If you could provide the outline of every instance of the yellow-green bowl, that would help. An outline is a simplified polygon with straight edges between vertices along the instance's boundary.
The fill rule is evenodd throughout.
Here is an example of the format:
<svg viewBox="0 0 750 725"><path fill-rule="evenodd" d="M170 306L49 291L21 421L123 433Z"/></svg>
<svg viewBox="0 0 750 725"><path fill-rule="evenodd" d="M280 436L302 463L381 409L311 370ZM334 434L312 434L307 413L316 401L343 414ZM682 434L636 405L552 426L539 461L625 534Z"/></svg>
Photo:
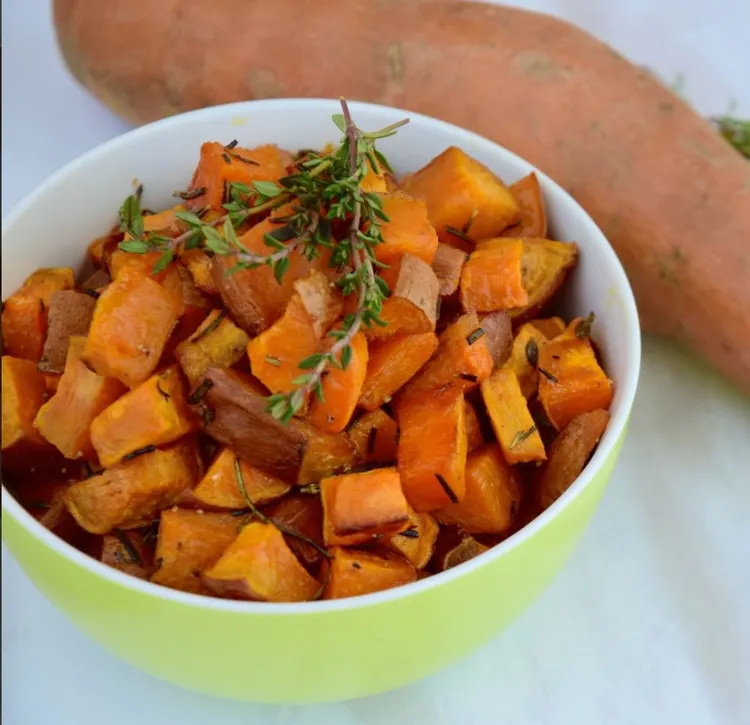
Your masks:
<svg viewBox="0 0 750 725"><path fill-rule="evenodd" d="M125 575L78 552L40 525L2 488L2 536L13 555L41 592L89 635L119 657L154 676L197 691L230 698L269 703L291 703L342 700L382 692L414 681L465 655L505 628L548 584L567 559L596 508L621 448L636 388L640 359L640 339L636 307L626 276L603 234L570 195L538 171L554 238L579 242L581 258L560 304L565 315L597 313L594 336L616 389L611 422L594 456L573 486L534 522L488 552L445 573L400 588L353 599L296 604L272 604L218 600L170 590ZM52 177L14 211L2 227L2 295L4 299L38 266L79 265L87 243L116 221L116 211L136 178L145 185L144 205L151 208L170 206L172 190L187 187L202 141L239 139L241 146L275 143L287 148L320 147L339 136L330 118L339 108L333 100L271 100L205 109L139 128L88 153ZM377 129L408 116L410 124L380 145L398 172L413 171L453 144L482 161L509 183L532 171L530 164L484 138L434 119L385 107L351 103L354 120L364 129Z"/></svg>

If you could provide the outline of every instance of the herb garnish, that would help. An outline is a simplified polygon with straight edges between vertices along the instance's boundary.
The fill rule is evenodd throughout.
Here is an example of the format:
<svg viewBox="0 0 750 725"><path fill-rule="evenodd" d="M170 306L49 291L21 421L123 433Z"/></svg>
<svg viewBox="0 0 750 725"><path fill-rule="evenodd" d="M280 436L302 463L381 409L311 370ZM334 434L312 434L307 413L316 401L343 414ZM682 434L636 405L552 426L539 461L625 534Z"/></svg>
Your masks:
<svg viewBox="0 0 750 725"><path fill-rule="evenodd" d="M402 532L398 535L410 538L419 538L419 531L414 527L412 527Z"/></svg>
<svg viewBox="0 0 750 725"><path fill-rule="evenodd" d="M194 199L205 194L207 190L206 187L200 187L198 188L192 189L185 191L174 191L172 196L185 200L189 200Z"/></svg>
<svg viewBox="0 0 750 725"><path fill-rule="evenodd" d="M159 393L164 399L164 400L168 402L171 398L171 395L164 390L161 386L161 381L157 382L157 390Z"/></svg>
<svg viewBox="0 0 750 725"><path fill-rule="evenodd" d="M575 327L575 336L582 339L590 337L592 326L595 320L595 314L592 310L586 318L580 320Z"/></svg>
<svg viewBox="0 0 750 725"><path fill-rule="evenodd" d="M281 363L281 360L277 357L269 355L266 355L265 361L269 364L275 367L280 367Z"/></svg>
<svg viewBox="0 0 750 725"><path fill-rule="evenodd" d="M550 382L555 383L559 382L558 378L544 368L538 366L538 371L546 377Z"/></svg>
<svg viewBox="0 0 750 725"><path fill-rule="evenodd" d="M452 503L458 503L459 499L458 498L449 485L444 477L439 473L434 473L435 476L441 486Z"/></svg>
<svg viewBox="0 0 750 725"><path fill-rule="evenodd" d="M188 397L188 403L192 405L198 404L209 390L213 387L213 382L208 379L204 379Z"/></svg>
<svg viewBox="0 0 750 725"><path fill-rule="evenodd" d="M472 345L485 334L484 328L479 327L470 334L466 338L468 345Z"/></svg>
<svg viewBox="0 0 750 725"><path fill-rule="evenodd" d="M153 452L157 449L155 445L148 445L141 448L137 449L126 455L121 459L124 461L129 461L134 459L142 455Z"/></svg>
<svg viewBox="0 0 750 725"><path fill-rule="evenodd" d="M126 532L116 528L113 532L125 550L132 564L139 566L143 565L142 559L138 551L129 537Z"/></svg>
<svg viewBox="0 0 750 725"><path fill-rule="evenodd" d="M190 342L194 343L202 339L216 330L227 315L227 310L222 309L214 320L202 330L190 338Z"/></svg>
<svg viewBox="0 0 750 725"><path fill-rule="evenodd" d="M718 128L719 132L736 150L746 158L750 160L750 121L746 120L742 120L725 115L725 116L712 119Z"/></svg>
<svg viewBox="0 0 750 725"><path fill-rule="evenodd" d="M509 451L513 449L519 445L533 434L537 430L536 425L532 425L528 430L523 431L519 431L514 437L509 447Z"/></svg>
<svg viewBox="0 0 750 725"><path fill-rule="evenodd" d="M534 338L530 338L526 345L525 350L526 357L529 363L533 368L537 368L538 358L538 344Z"/></svg>

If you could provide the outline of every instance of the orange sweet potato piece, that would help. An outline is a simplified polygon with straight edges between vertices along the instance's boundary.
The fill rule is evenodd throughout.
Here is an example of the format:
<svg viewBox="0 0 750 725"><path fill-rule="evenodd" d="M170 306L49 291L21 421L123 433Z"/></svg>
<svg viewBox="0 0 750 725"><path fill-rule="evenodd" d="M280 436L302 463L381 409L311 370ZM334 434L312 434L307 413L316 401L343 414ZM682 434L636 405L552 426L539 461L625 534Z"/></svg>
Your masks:
<svg viewBox="0 0 750 725"><path fill-rule="evenodd" d="M502 236L519 238L528 237L545 238L547 234L547 219L541 189L536 174L533 172L510 185L509 189L515 200L520 211L520 221L502 232Z"/></svg>
<svg viewBox="0 0 750 725"><path fill-rule="evenodd" d="M212 258L202 249L191 249L180 252L180 261L186 267L198 289L205 294L213 297L219 295L219 291L214 281L212 272L213 264Z"/></svg>
<svg viewBox="0 0 750 725"><path fill-rule="evenodd" d="M508 188L488 168L456 147L450 147L421 169L404 180L402 184L405 191L414 197L425 201L430 220L437 231L440 241L455 245L456 239L446 227L462 230L471 221L466 235L475 243L496 236L520 219L520 213L517 203Z"/></svg>
<svg viewBox="0 0 750 725"><path fill-rule="evenodd" d="M366 163L367 167L367 172L360 182L360 186L363 191L378 193L383 193L388 190L388 186L385 175L387 171L379 167L376 172L368 158Z"/></svg>
<svg viewBox="0 0 750 725"><path fill-rule="evenodd" d="M529 323L540 331L547 339L551 339L561 334L566 328L565 322L559 317L551 317L553 318L533 319Z"/></svg>
<svg viewBox="0 0 750 725"><path fill-rule="evenodd" d="M97 269L89 276L85 280L80 286L81 291L91 296L96 299L106 286L112 282L111 278L108 272L102 269Z"/></svg>
<svg viewBox="0 0 750 725"><path fill-rule="evenodd" d="M100 558L101 562L132 576L142 579L149 579L153 566L153 550L144 540L144 535L140 532L118 532L114 534L104 536L102 540L102 548Z"/></svg>
<svg viewBox="0 0 750 725"><path fill-rule="evenodd" d="M432 261L432 267L438 279L440 288L440 296L446 296L454 294L458 289L463 268L468 258L467 254L461 250L447 244L439 243Z"/></svg>
<svg viewBox="0 0 750 725"><path fill-rule="evenodd" d="M363 414L353 423L347 431L354 448L357 461L364 463L392 464L397 460L398 427L395 421L382 408Z"/></svg>
<svg viewBox="0 0 750 725"><path fill-rule="evenodd" d="M420 334L408 335L400 335L371 346L368 365L359 403L365 410L375 411L385 403L389 402L393 395L415 375L433 355L438 346L438 338L432 331Z"/></svg>
<svg viewBox="0 0 750 725"><path fill-rule="evenodd" d="M434 517L427 513L418 513L410 511L408 528L398 534L383 540L383 547L401 556L414 566L418 570L424 569L432 556L439 531L438 524Z"/></svg>
<svg viewBox="0 0 750 725"><path fill-rule="evenodd" d="M516 375L523 395L528 400L537 393L539 375L537 369L539 352L546 343L547 339L543 332L531 323L525 323L518 330L513 341L511 356L505 363L505 367L512 370Z"/></svg>
<svg viewBox="0 0 750 725"><path fill-rule="evenodd" d="M116 377L129 387L134 387L145 381L154 371L180 315L180 308L171 292L150 278L135 278L111 283L98 299L84 352L84 361L98 373L106 377Z"/></svg>
<svg viewBox="0 0 750 725"><path fill-rule="evenodd" d="M329 565L328 581L323 599L338 599L363 595L389 589L416 581L417 576L415 568L408 562L391 552L372 552L337 547L331 550L333 558Z"/></svg>
<svg viewBox="0 0 750 725"><path fill-rule="evenodd" d="M219 596L241 599L276 602L310 601L318 592L320 585L301 564L288 545L282 533L273 524L257 522L246 526L213 566L202 573L202 579L205 585Z"/></svg>
<svg viewBox="0 0 750 725"><path fill-rule="evenodd" d="M549 460L541 470L537 481L539 498L542 508L546 509L569 488L583 470L605 430L610 416L606 410L595 410L579 415L569 422L550 447Z"/></svg>
<svg viewBox="0 0 750 725"><path fill-rule="evenodd" d="M437 307L439 296L439 282L431 266L414 255L403 255L399 263L398 276L392 289L391 294L383 304L380 316L387 325L383 327L376 325L366 328L367 337L374 340L384 340L399 334L416 334L434 331L437 319Z"/></svg>
<svg viewBox="0 0 750 725"><path fill-rule="evenodd" d="M467 438L467 451L470 453L484 444L484 438L482 433L481 426L475 407L472 403L467 400L465 402L465 419Z"/></svg>
<svg viewBox="0 0 750 725"><path fill-rule="evenodd" d="M191 503L209 509L247 509L247 502L240 489L235 470L235 459L239 460L245 491L249 499L255 504L263 504L278 498L289 492L291 485L262 471L237 457L231 448L223 447L210 466L196 487L192 490Z"/></svg>
<svg viewBox="0 0 750 725"><path fill-rule="evenodd" d="M323 532L326 546L352 546L368 542L376 535L391 535L407 528L409 523L409 508L401 486L401 479L396 468L392 467L325 478L320 483L321 497L324 515Z"/></svg>
<svg viewBox="0 0 750 725"><path fill-rule="evenodd" d="M198 429L198 419L186 401L184 380L175 364L158 373L114 402L95 418L90 427L91 441L102 465L108 468L128 455L147 447L163 445L174 441Z"/></svg>
<svg viewBox="0 0 750 725"><path fill-rule="evenodd" d="M594 350L588 338L575 338L569 339L564 336L544 345L539 352L539 368L540 374L538 393L547 418L557 430L561 430L572 420L581 414L601 408L606 409L610 406L614 394L613 385L597 361Z"/></svg>
<svg viewBox="0 0 750 725"><path fill-rule="evenodd" d="M316 543L319 547L323 547L323 514L321 501L319 496L299 494L292 494L274 502L264 511L273 521L306 537ZM296 537L285 534L285 539L289 547L306 569L312 573L319 567L322 557L320 550Z"/></svg>
<svg viewBox="0 0 750 725"><path fill-rule="evenodd" d="M505 311L497 311L483 316L480 320L480 325L483 331L487 347L493 359L494 366L498 367L504 364L511 355L513 340L512 322Z"/></svg>
<svg viewBox="0 0 750 725"><path fill-rule="evenodd" d="M292 419L287 427L292 429L303 436L305 443L305 448L296 482L301 485L317 482L326 477L339 473L352 467L356 461L354 446L346 433L333 434L322 431L300 419Z"/></svg>
<svg viewBox="0 0 750 725"><path fill-rule="evenodd" d="M202 594L211 594L199 577L202 571L214 565L228 547L237 538L239 519L227 514L215 514L172 508L161 513L155 556L156 570L151 577L152 582L183 591Z"/></svg>
<svg viewBox="0 0 750 725"><path fill-rule="evenodd" d="M45 385L48 398L54 395L57 391L59 384L62 375L51 373L45 373L44 376Z"/></svg>
<svg viewBox="0 0 750 725"><path fill-rule="evenodd" d="M85 530L97 534L105 534L116 528L127 529L136 528L150 523L160 510L172 504L184 491L192 486L197 478L199 461L195 447L185 441L165 449L157 449L121 463L85 480L72 484L64 495L65 504L78 522Z"/></svg>
<svg viewBox="0 0 750 725"><path fill-rule="evenodd" d="M10 451L19 456L30 455L40 447L44 447L45 443L33 424L35 418L46 398L46 388L44 376L38 371L35 363L29 360L2 355L2 450L4 458Z"/></svg>
<svg viewBox="0 0 750 725"><path fill-rule="evenodd" d="M467 532L459 527L449 526L443 526L440 531L435 547L435 552L429 564L430 568L437 572L444 571L466 562L487 551L488 547L477 541Z"/></svg>
<svg viewBox="0 0 750 725"><path fill-rule="evenodd" d="M225 368L233 366L244 357L249 339L248 335L233 323L224 310L212 310L192 335L178 345L175 350L175 356L192 387L197 386L203 379L205 373L210 367Z"/></svg>
<svg viewBox="0 0 750 725"><path fill-rule="evenodd" d="M444 389L409 398L398 408L398 422L401 433L398 449L398 469L400 473L404 492L411 506L418 512L430 511L462 499L465 491L465 469L467 453L467 438L463 391L454 387Z"/></svg>
<svg viewBox="0 0 750 725"><path fill-rule="evenodd" d="M93 317L96 301L89 295L71 290L63 290L52 293L49 300L48 317L48 330L41 358L38 365L39 370L46 373L62 373L65 368L70 336L87 335Z"/></svg>
<svg viewBox="0 0 750 725"><path fill-rule="evenodd" d="M105 409L116 401L127 389L115 378L105 378L95 373L82 362L81 358L85 345L85 337L71 337L64 371L55 395L41 407L34 421L34 425L42 436L56 447L66 458L75 459L96 460L96 454L92 445L90 430L92 423Z"/></svg>
<svg viewBox="0 0 750 725"><path fill-rule="evenodd" d="M187 269L181 265L175 265L173 268L179 280L179 290L182 310L178 322L169 339L163 354L165 362L169 361L177 346L195 333L205 320L213 305L199 290Z"/></svg>
<svg viewBox="0 0 750 725"><path fill-rule="evenodd" d="M481 391L492 425L506 461L510 464L541 461L547 460L544 445L531 415L514 371L507 368L500 368L481 384Z"/></svg>
<svg viewBox="0 0 750 725"><path fill-rule="evenodd" d="M472 252L461 273L460 288L460 297L463 308L468 311L489 312L497 310L505 310L526 305L529 298L523 283L522 262L524 247L523 241L515 239L510 240L494 239L482 243Z"/></svg>
<svg viewBox="0 0 750 725"><path fill-rule="evenodd" d="M323 402L314 397L309 417L310 422L320 430L331 433L340 433L347 427L358 403L368 369L368 344L364 333L360 331L353 338L351 344L352 355L345 371L330 365L322 382Z"/></svg>
<svg viewBox="0 0 750 725"><path fill-rule="evenodd" d="M389 221L381 224L383 242L375 247L375 258L384 264L393 265L407 254L418 258L428 264L432 263L438 244L437 233L428 218L427 209L424 202L416 200L400 191L382 196L383 212L389 217Z"/></svg>
<svg viewBox="0 0 750 725"><path fill-rule="evenodd" d="M130 253L123 250L117 250L109 257L109 273L114 281L123 281L128 279L148 277L162 284L167 275L167 268L154 273L154 267L159 261L162 255L161 251L150 251L143 254Z"/></svg>
<svg viewBox="0 0 750 725"><path fill-rule="evenodd" d="M523 482L520 472L506 463L500 450L494 442L482 447L468 455L466 467L466 494L460 502L446 506L433 513L441 524L458 525L471 534L498 534L503 533L512 528L521 505L523 490Z"/></svg>
<svg viewBox="0 0 750 725"><path fill-rule="evenodd" d="M57 291L74 289L74 277L73 270L69 268L50 268L38 270L31 275L18 290L5 301L2 313L2 340L4 353L13 357L26 359L38 362L41 358L47 333L48 313L51 295Z"/></svg>
<svg viewBox="0 0 750 725"><path fill-rule="evenodd" d="M124 234L117 225L110 230L107 234L93 240L89 245L87 249L87 253L88 257L96 268L100 269L108 267L110 255L118 248L118 244L123 240Z"/></svg>

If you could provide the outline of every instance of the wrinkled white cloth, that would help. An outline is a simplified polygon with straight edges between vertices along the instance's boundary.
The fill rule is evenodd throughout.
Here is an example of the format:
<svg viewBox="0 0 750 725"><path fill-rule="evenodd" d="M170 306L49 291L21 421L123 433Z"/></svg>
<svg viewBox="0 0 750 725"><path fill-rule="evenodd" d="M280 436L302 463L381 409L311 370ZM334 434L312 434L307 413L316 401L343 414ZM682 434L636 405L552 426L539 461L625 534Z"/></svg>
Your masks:
<svg viewBox="0 0 750 725"><path fill-rule="evenodd" d="M302 708L256 706L220 701L176 689L151 678L112 658L81 634L33 588L4 548L2 555L2 720L5 725L161 725L165 723L235 725L379 725L392 723L462 725L742 725L750 721L750 403L685 353L657 340L645 342L642 380L624 453L597 515L569 564L542 597L502 635L474 655L431 678L401 690L354 703ZM558 14L599 35L635 62L647 66L672 83L704 114L721 114L734 102L738 112L750 117L750 2L746 0L532 0L510 4ZM47 0L6 0L2 10L2 198L4 214L47 175L77 155L127 128L66 76L53 43Z"/></svg>

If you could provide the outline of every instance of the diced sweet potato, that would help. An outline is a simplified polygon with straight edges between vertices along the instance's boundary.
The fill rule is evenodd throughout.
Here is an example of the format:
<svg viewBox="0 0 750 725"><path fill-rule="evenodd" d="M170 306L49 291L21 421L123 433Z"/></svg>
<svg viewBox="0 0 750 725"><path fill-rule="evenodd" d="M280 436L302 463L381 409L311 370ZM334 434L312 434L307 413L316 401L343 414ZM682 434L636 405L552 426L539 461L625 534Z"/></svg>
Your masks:
<svg viewBox="0 0 750 725"><path fill-rule="evenodd" d="M108 267L109 258L114 251L118 249L118 244L123 240L124 234L117 225L106 234L93 240L89 245L87 251L88 257L96 268L100 269Z"/></svg>
<svg viewBox="0 0 750 725"><path fill-rule="evenodd" d="M559 317L551 317L553 318L533 319L528 323L540 331L546 338L550 340L559 335L566 329L565 322Z"/></svg>
<svg viewBox="0 0 750 725"><path fill-rule="evenodd" d="M109 273L114 281L122 281L139 278L149 278L157 282L162 283L167 275L167 268L154 273L154 267L160 260L162 252L154 250L141 254L132 253L117 249L109 258Z"/></svg>
<svg viewBox="0 0 750 725"><path fill-rule="evenodd" d="M48 396L47 399L52 396L57 392L59 385L60 380L62 376L58 374L50 373L44 373L44 378L46 390Z"/></svg>
<svg viewBox="0 0 750 725"><path fill-rule="evenodd" d="M475 408L472 403L467 400L465 402L465 414L467 438L467 451L470 453L484 444L484 440L480 422Z"/></svg>
<svg viewBox="0 0 750 725"><path fill-rule="evenodd" d="M400 191L395 193L385 194L382 198L384 213L389 217L389 221L382 223L380 227L384 242L375 247L376 260L391 266L407 254L417 257L428 264L432 263L438 244L437 233L428 218L427 209L424 202L416 200Z"/></svg>
<svg viewBox="0 0 750 725"><path fill-rule="evenodd" d="M539 353L539 396L548 419L559 431L577 416L600 408L607 409L611 404L613 397L613 385L599 364L589 338L564 339L560 338L549 342L543 346Z"/></svg>
<svg viewBox="0 0 750 725"><path fill-rule="evenodd" d="M388 188L385 176L385 169L379 167L375 172L371 162L367 159L367 171L360 183L360 187L364 192L382 193L386 192Z"/></svg>
<svg viewBox="0 0 750 725"><path fill-rule="evenodd" d="M460 297L463 308L468 311L489 312L497 310L505 310L526 305L529 299L528 293L523 284L522 265L524 245L522 240L512 239L494 239L480 243L472 253L461 271L460 290Z"/></svg>
<svg viewBox="0 0 750 725"><path fill-rule="evenodd" d="M102 269L97 269L89 276L86 279L80 286L81 291L93 297L91 298L97 298L104 288L112 282L111 278L108 272Z"/></svg>
<svg viewBox="0 0 750 725"><path fill-rule="evenodd" d="M362 463L368 463L391 464L396 462L397 458L398 434L398 425L382 408L363 414L349 427L348 434L354 447L357 460Z"/></svg>
<svg viewBox="0 0 750 725"><path fill-rule="evenodd" d="M237 457L232 448L224 447L218 454L197 486L192 490L190 500L196 505L209 509L247 509L247 502L240 489L235 470L235 460L239 460L245 491L249 499L255 504L263 504L285 495L290 490L291 485L262 471Z"/></svg>
<svg viewBox="0 0 750 725"><path fill-rule="evenodd" d="M297 419L292 419L287 427L299 432L305 439L305 449L296 482L300 485L317 482L326 477L339 473L352 467L356 461L354 447L346 433L333 434L322 431L304 421Z"/></svg>
<svg viewBox="0 0 750 725"><path fill-rule="evenodd" d="M465 491L465 469L467 453L467 439L465 415L464 396L460 389L451 387L409 398L398 408L398 424L401 432L398 449L398 469L400 473L404 492L411 506L418 512L430 511L461 500Z"/></svg>
<svg viewBox="0 0 750 725"><path fill-rule="evenodd" d="M85 344L85 338L75 336L70 338L65 369L55 395L41 407L34 421L34 425L42 436L51 443L67 458L73 459L96 460L96 454L92 445L90 430L93 420L127 391L126 387L116 379L102 377L91 370L81 360Z"/></svg>
<svg viewBox="0 0 750 725"><path fill-rule="evenodd" d="M202 574L203 583L217 595L231 598L274 602L310 601L320 589L320 583L309 574L289 547L283 535L272 523L249 523L220 558L216 564Z"/></svg>
<svg viewBox="0 0 750 725"><path fill-rule="evenodd" d="M89 332L83 360L98 373L106 377L116 377L129 387L134 387L145 381L157 367L165 346L179 318L180 310L170 292L152 279L146 278L138 278L110 283L98 300Z"/></svg>
<svg viewBox="0 0 750 725"><path fill-rule="evenodd" d="M383 304L380 317L388 325L384 326L373 325L365 329L368 338L375 340L384 340L399 334L417 334L434 331L437 319L437 305L439 297L439 282L433 270L427 263L412 255L404 255L399 264L398 276L392 289L391 294Z"/></svg>
<svg viewBox="0 0 750 725"><path fill-rule="evenodd" d="M176 440L198 429L199 421L188 404L185 395L185 383L178 368L175 364L158 373L114 402L97 416L90 425L91 441L102 465L108 467L134 452L149 446L160 446Z"/></svg>
<svg viewBox="0 0 750 725"><path fill-rule="evenodd" d="M493 359L494 366L498 367L502 365L507 361L511 354L513 339L513 334L511 321L508 315L503 311L497 311L483 316L480 320L480 324L483 331L487 347Z"/></svg>
<svg viewBox="0 0 750 725"><path fill-rule="evenodd" d="M142 579L148 579L153 568L153 549L144 540L142 532L129 532L119 531L115 534L104 536L102 540L101 562L132 576Z"/></svg>
<svg viewBox="0 0 750 725"><path fill-rule="evenodd" d="M437 572L444 571L466 562L487 551L488 547L480 543L467 532L458 527L446 526L441 528L435 547L435 552L429 564L430 568Z"/></svg>
<svg viewBox="0 0 750 725"><path fill-rule="evenodd" d="M446 296L451 295L458 290L462 270L468 258L467 254L461 250L447 244L439 243L432 262L432 267L438 279L440 288L440 296Z"/></svg>
<svg viewBox="0 0 750 725"><path fill-rule="evenodd" d="M542 440L530 413L516 376L513 370L506 368L500 368L481 384L481 391L492 425L506 461L511 464L543 461L547 459Z"/></svg>
<svg viewBox="0 0 750 725"><path fill-rule="evenodd" d="M539 352L546 343L547 339L543 332L531 323L525 323L519 328L513 341L511 356L505 363L505 367L512 370L516 375L523 395L528 400L537 393L539 375L537 369Z"/></svg>
<svg viewBox="0 0 750 725"><path fill-rule="evenodd" d="M523 490L523 483L520 472L506 463L500 450L496 444L492 443L484 446L470 454L467 459L466 470L466 494L460 502L446 506L435 512L434 515L440 523L458 525L471 534L500 534L510 529L513 525L521 505Z"/></svg>
<svg viewBox="0 0 750 725"><path fill-rule="evenodd" d="M321 501L319 496L299 494L292 494L274 502L264 511L272 521L292 530L316 543L319 547L323 547L323 514ZM314 574L319 567L322 557L320 550L299 538L285 534L286 543L307 570Z"/></svg>
<svg viewBox="0 0 750 725"><path fill-rule="evenodd" d="M548 461L541 471L538 480L538 491L540 503L543 509L547 508L569 488L583 470L605 430L610 416L606 410L595 410L579 415L570 421L551 445Z"/></svg>
<svg viewBox="0 0 750 725"><path fill-rule="evenodd" d="M323 532L326 546L352 546L369 542L376 535L391 535L405 529L409 523L409 508L401 486L401 478L396 468L392 467L325 478L320 484L324 516Z"/></svg>
<svg viewBox="0 0 750 725"><path fill-rule="evenodd" d="M12 452L19 456L31 455L40 447L44 447L45 443L33 424L34 420L46 397L46 388L44 376L38 371L35 363L29 360L2 355L2 447L3 457Z"/></svg>
<svg viewBox="0 0 750 725"><path fill-rule="evenodd" d="M411 335L400 335L371 346L367 374L362 389L360 404L365 410L373 411L390 401L391 397L417 373L433 355L438 346L438 338L433 332Z"/></svg>
<svg viewBox="0 0 750 725"><path fill-rule="evenodd" d="M181 314L177 324L165 347L163 359L164 364L170 362L178 345L192 336L205 320L213 305L199 290L187 269L181 265L175 265L174 269L180 282L179 286L181 301Z"/></svg>
<svg viewBox="0 0 750 725"><path fill-rule="evenodd" d="M48 313L51 295L57 291L74 289L74 277L73 270L69 268L50 268L38 270L31 275L18 290L5 301L2 313L2 340L4 353L12 357L26 359L38 362L41 358L47 333Z"/></svg>
<svg viewBox="0 0 750 725"><path fill-rule="evenodd" d="M155 557L156 570L151 577L152 582L183 591L202 594L211 594L200 578L201 572L214 565L232 542L237 538L239 522L237 518L227 514L212 514L174 508L161 513Z"/></svg>
<svg viewBox="0 0 750 725"><path fill-rule="evenodd" d="M180 252L180 261L186 267L199 290L205 294L214 297L219 295L219 291L214 281L212 271L213 265L213 261L203 249L191 249Z"/></svg>
<svg viewBox="0 0 750 725"><path fill-rule="evenodd" d="M337 547L331 550L333 558L329 565L329 575L323 599L337 599L358 596L385 590L415 581L417 577L416 570L409 562L390 552L372 552Z"/></svg>
<svg viewBox="0 0 750 725"><path fill-rule="evenodd" d="M89 295L71 290L62 290L53 293L50 297L48 313L48 330L42 356L38 365L39 370L46 373L62 373L65 367L70 336L85 336L88 332L93 316L97 301Z"/></svg>
<svg viewBox="0 0 750 725"><path fill-rule="evenodd" d="M317 399L313 400L309 418L310 422L322 431L333 433L340 433L347 427L358 403L368 369L368 361L369 357L367 339L360 330L353 338L351 344L351 358L345 370L329 366L322 382L323 402Z"/></svg>
<svg viewBox="0 0 750 725"><path fill-rule="evenodd" d="M439 526L434 517L427 513L418 513L410 511L408 528L402 532L384 540L383 546L404 558L418 570L422 569L426 566L433 554L435 544L439 531Z"/></svg>
<svg viewBox="0 0 750 725"><path fill-rule="evenodd" d="M65 494L64 499L67 507L82 527L93 534L105 534L116 528L126 529L137 528L151 522L160 510L170 505L187 489L193 486L197 478L199 462L196 449L190 442L182 442L163 450L157 449L121 463L85 480L72 484Z"/></svg>
<svg viewBox="0 0 750 725"><path fill-rule="evenodd" d="M207 369L212 367L221 368L231 367L241 360L245 354L249 340L248 335L233 323L224 310L212 310L193 334L176 347L175 356L193 389L201 382Z"/></svg>
<svg viewBox="0 0 750 725"><path fill-rule="evenodd" d="M458 238L452 235L447 227L465 231L466 236L475 242L495 237L520 219L520 213L517 203L508 188L486 167L456 147L450 147L421 169L402 182L403 189L413 197L425 200L430 220L437 231L440 241L455 245Z"/></svg>
<svg viewBox="0 0 750 725"><path fill-rule="evenodd" d="M532 172L508 187L513 196L520 211L520 218L519 222L505 230L502 235L506 237L531 237L544 238L547 234L547 220L540 186L536 174Z"/></svg>

